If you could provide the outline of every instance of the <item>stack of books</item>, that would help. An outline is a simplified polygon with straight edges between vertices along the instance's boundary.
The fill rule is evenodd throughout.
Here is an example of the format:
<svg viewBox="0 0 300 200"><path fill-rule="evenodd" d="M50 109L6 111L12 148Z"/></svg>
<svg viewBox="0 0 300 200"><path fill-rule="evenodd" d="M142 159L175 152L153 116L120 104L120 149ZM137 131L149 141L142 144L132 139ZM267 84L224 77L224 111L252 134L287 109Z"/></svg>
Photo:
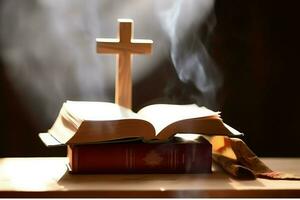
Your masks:
<svg viewBox="0 0 300 200"><path fill-rule="evenodd" d="M200 107L194 104L186 105L158 104L150 105L143 108L136 113L129 109L113 103L103 102L67 101L63 105L56 120L47 133L40 133L39 136L44 143L48 146L67 145L67 155L69 159L69 168L71 173L207 173L211 172L212 158L212 149L211 145L203 136L221 135L232 136L239 136L243 134L223 123L219 112L212 111L204 107Z"/></svg>

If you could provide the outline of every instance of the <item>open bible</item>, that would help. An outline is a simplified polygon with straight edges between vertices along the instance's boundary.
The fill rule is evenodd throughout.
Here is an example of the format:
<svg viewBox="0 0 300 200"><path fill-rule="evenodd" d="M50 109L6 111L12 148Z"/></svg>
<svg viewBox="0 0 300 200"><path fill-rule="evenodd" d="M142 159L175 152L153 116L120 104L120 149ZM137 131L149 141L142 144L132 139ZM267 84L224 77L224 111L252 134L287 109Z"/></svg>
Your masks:
<svg viewBox="0 0 300 200"><path fill-rule="evenodd" d="M223 123L219 112L212 111L204 107L200 107L194 104L186 105L158 104L150 105L143 108L136 113L131 110L116 104L107 102L68 101L66 101L63 105L55 122L47 133L40 133L39 135L46 145L56 144L84 144L106 142L116 142L124 140L142 139L145 143L160 142L165 142L170 140L176 133L194 133L206 135L220 135L237 136L242 134L224 123Z"/></svg>

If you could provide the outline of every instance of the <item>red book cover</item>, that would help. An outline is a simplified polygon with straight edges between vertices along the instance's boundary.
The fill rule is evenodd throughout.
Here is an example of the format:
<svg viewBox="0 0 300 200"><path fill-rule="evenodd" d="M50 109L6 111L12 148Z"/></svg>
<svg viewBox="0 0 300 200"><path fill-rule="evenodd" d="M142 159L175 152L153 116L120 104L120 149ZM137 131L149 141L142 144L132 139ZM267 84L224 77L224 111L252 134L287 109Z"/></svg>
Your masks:
<svg viewBox="0 0 300 200"><path fill-rule="evenodd" d="M133 142L115 143L90 144L80 145L68 145L68 152L70 171L72 173L211 173L212 157L212 151L211 144L201 136L198 140L186 142L174 140L166 143L144 143L140 141Z"/></svg>

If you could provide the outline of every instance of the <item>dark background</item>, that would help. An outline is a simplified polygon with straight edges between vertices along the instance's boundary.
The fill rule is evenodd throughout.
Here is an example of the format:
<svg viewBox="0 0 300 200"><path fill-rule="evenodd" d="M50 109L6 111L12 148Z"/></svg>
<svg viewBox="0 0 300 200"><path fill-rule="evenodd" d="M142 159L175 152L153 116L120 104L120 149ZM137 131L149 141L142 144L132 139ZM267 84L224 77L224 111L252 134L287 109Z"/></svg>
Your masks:
<svg viewBox="0 0 300 200"><path fill-rule="evenodd" d="M217 96L218 109L222 111L222 117L228 124L245 133L244 140L259 156L275 156L300 157L299 107L299 56L299 22L300 14L298 1L262 1L216 0L215 11L217 22L215 29L207 44L211 54L224 76L224 84ZM22 100L17 94L11 82L5 74L4 67L4 62L0 60L0 157L15 156L60 156L65 155L65 148L46 148L37 137L37 133L47 130L53 122L41 125L30 117L30 111L23 105ZM181 103L193 101L187 97L196 92L192 85L180 83L168 57L149 76L134 86L134 109L138 109L147 104L154 102L169 101ZM115 92L112 87L111 96Z"/></svg>

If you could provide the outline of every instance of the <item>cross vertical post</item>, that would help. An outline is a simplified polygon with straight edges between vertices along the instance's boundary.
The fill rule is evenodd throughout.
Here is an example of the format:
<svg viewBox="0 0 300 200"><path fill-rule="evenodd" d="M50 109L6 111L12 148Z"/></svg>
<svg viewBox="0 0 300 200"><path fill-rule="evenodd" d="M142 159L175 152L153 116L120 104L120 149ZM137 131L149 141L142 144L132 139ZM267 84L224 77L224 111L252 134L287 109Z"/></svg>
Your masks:
<svg viewBox="0 0 300 200"><path fill-rule="evenodd" d="M132 79L131 66L132 54L147 54L151 53L153 40L132 39L133 35L132 28L133 30L133 21L129 19L118 19L119 25L119 38L115 39L105 38L96 38L96 53L117 54L117 66L116 70L115 91L115 103L120 105L131 109L132 105Z"/></svg>

